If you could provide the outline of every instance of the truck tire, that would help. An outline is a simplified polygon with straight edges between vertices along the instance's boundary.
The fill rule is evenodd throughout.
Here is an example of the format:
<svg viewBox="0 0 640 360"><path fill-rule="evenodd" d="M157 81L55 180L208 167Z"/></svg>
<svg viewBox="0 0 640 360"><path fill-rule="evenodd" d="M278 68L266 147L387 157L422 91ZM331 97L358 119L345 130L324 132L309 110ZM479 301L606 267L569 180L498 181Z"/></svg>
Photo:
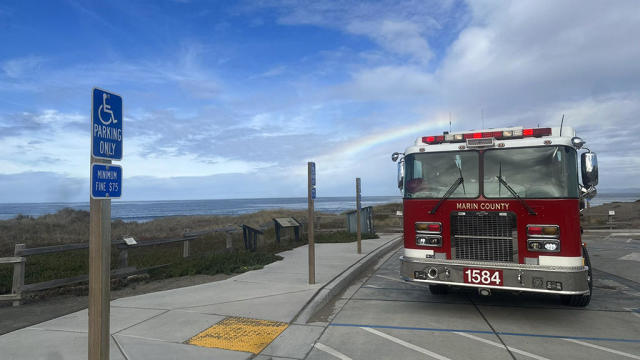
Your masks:
<svg viewBox="0 0 640 360"><path fill-rule="evenodd" d="M586 307L590 302L592 295L593 284L592 273L592 269L587 249L583 246L582 248L585 261L585 265L588 267L587 277L589 292L587 295L561 295L561 300L563 304L576 307Z"/></svg>
<svg viewBox="0 0 640 360"><path fill-rule="evenodd" d="M429 289L431 294L436 295L443 295L448 293L449 289L450 288L446 285L429 285Z"/></svg>

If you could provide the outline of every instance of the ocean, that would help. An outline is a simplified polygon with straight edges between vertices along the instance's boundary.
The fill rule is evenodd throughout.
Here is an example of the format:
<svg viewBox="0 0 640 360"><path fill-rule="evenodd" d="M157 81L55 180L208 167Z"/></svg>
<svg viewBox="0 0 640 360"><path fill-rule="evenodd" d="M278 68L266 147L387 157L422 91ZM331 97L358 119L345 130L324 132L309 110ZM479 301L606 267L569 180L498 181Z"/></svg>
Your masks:
<svg viewBox="0 0 640 360"><path fill-rule="evenodd" d="M190 215L232 215L252 213L262 210L285 209L303 210L307 208L307 198L259 198L257 199L234 199L200 200L152 201L112 201L112 219L120 219L124 221L136 221L140 222L149 221L160 217ZM85 202L74 203L0 203L0 221L14 218L19 214L36 217L53 213L65 208L89 211L89 203ZM332 213L338 213L355 209L355 197L324 197L316 199L315 204L316 211ZM612 202L630 202L640 199L640 194L598 194L591 202L591 207ZM362 206L372 206L402 201L401 196L362 196Z"/></svg>
<svg viewBox="0 0 640 360"><path fill-rule="evenodd" d="M191 215L232 215L252 213L262 210L285 209L302 210L307 209L307 197L302 198L273 198L239 199L197 200L156 201L112 201L112 219L120 219L124 221L136 221L140 222L149 221L161 217ZM19 214L36 217L57 212L64 208L89 211L89 202L80 202L78 203L0 203L0 221L14 218ZM315 200L315 210L320 212L337 213L355 209L355 197L322 197ZM362 207L379 205L394 202L402 202L401 196L362 196Z"/></svg>

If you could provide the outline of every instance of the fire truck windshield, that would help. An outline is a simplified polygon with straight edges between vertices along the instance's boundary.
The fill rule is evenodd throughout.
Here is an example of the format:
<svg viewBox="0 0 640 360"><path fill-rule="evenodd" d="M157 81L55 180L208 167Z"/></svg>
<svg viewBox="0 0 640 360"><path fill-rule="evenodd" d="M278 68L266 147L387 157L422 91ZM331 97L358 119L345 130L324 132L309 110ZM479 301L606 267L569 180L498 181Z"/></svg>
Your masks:
<svg viewBox="0 0 640 360"><path fill-rule="evenodd" d="M464 180L463 185L457 187L451 194L450 198L476 198L479 194L479 153L475 151L459 152L422 153L408 154L405 158L405 171L406 175L405 190L405 196L413 198L442 198L455 182L462 176Z"/></svg>
<svg viewBox="0 0 640 360"><path fill-rule="evenodd" d="M541 198L578 198L578 186L576 152L573 148L565 146L545 146L545 147L489 149L481 152L472 150L448 152L414 153L405 156L405 198L441 199L451 187L462 175L464 182L453 191L449 198L477 198L481 191L486 198L514 198L513 194L502 183L506 182L522 199ZM483 159L483 169L478 168L481 155ZM483 178L482 191L479 179ZM498 177L502 178L503 182L498 181Z"/></svg>
<svg viewBox="0 0 640 360"><path fill-rule="evenodd" d="M576 153L574 149L566 146L549 147L494 149L484 151L484 195L488 198L514 198L513 194L498 180L499 176L503 178L521 198L578 198L578 188L576 158Z"/></svg>

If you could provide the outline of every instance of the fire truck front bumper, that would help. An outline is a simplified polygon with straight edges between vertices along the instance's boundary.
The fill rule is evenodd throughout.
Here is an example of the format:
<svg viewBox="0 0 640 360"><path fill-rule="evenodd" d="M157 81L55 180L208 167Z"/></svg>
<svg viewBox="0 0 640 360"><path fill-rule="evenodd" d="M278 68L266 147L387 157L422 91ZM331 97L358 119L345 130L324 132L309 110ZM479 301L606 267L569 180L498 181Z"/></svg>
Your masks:
<svg viewBox="0 0 640 360"><path fill-rule="evenodd" d="M482 288L489 288L497 290L569 295L589 294L588 275L588 268L584 266L546 266L508 263L471 261L465 260L423 259L401 256L401 275L403 280L443 285Z"/></svg>

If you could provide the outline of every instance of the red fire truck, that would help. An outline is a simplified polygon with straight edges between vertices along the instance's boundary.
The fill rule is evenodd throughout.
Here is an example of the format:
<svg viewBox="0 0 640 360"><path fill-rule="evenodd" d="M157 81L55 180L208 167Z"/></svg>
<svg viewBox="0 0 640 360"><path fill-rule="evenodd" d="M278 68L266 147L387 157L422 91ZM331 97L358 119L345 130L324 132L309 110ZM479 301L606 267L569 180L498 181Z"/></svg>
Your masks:
<svg viewBox="0 0 640 360"><path fill-rule="evenodd" d="M584 147L585 142L569 127L547 128L532 128L512 127L420 137L402 153L394 153L391 160L398 161L398 187L403 191L404 239L404 253L401 260L401 275L405 280L427 283L432 294L446 293L451 286L477 288L481 295L490 295L492 290L559 294L564 304L584 307L590 302L592 290L592 273L587 249L581 239L580 214L585 199L595 196L598 175L596 154ZM578 178L578 156L580 152L582 185Z"/></svg>

